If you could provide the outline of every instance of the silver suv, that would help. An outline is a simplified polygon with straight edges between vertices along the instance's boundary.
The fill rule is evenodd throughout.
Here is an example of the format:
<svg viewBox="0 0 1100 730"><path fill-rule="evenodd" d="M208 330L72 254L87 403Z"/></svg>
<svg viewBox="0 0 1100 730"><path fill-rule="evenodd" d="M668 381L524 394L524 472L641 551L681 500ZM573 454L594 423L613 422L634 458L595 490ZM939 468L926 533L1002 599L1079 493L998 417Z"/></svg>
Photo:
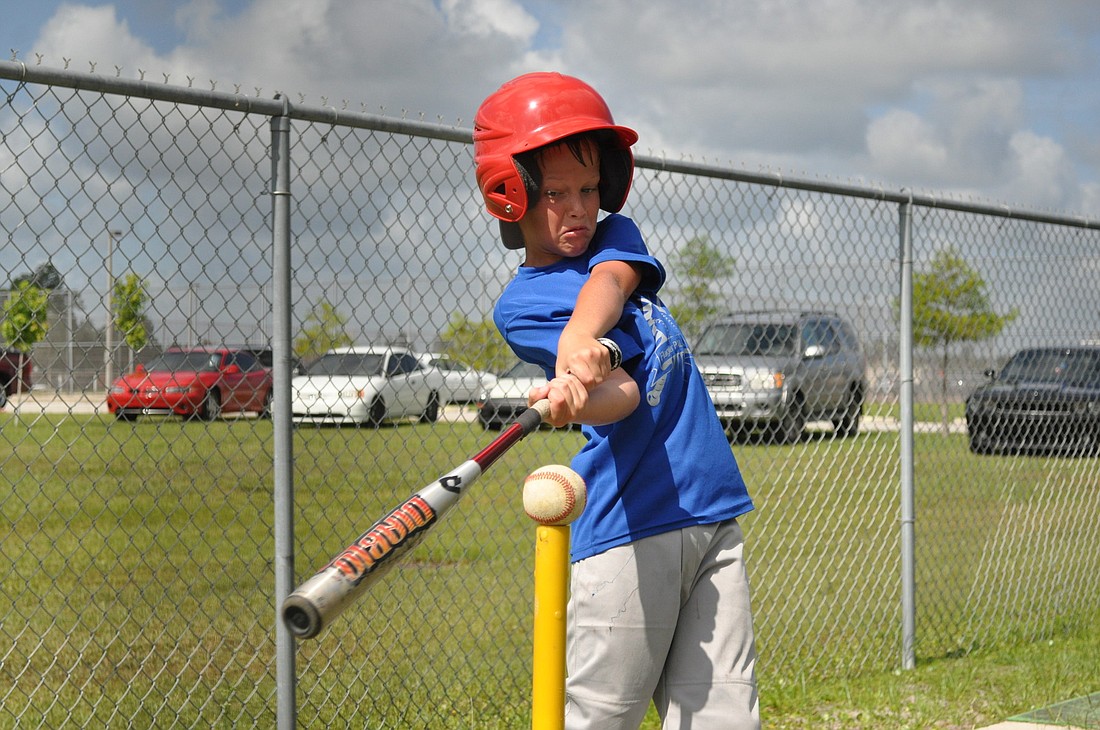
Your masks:
<svg viewBox="0 0 1100 730"><path fill-rule="evenodd" d="M808 420L831 420L837 436L848 437L857 434L866 390L866 362L853 327L836 315L826 312L764 311L734 313L708 324L693 351L719 417L731 438L760 428L780 444L800 441Z"/></svg>

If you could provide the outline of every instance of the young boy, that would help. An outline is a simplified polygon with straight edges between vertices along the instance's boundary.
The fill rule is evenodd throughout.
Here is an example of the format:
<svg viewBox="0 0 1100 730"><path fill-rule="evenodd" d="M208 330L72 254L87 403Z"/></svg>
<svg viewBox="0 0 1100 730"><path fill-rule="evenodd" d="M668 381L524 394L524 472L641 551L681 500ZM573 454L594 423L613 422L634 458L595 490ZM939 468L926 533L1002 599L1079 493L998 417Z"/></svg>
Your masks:
<svg viewBox="0 0 1100 730"><path fill-rule="evenodd" d="M652 699L667 728L759 728L755 653L742 534L736 518L753 509L749 495L684 336L658 296L666 272L649 253L635 224L619 212L631 185L635 131L615 124L601 95L579 79L554 73L531 73L509 81L482 103L475 117L474 152L477 179L489 212L498 219L505 247L524 250L525 260L495 306L494 321L517 356L544 367L550 382L531 391L529 400L550 399L550 424L581 423L587 442L571 463L588 485L588 505L572 527L572 571L568 626L566 728L638 728ZM622 352L622 368L612 370L608 350L597 338L611 339ZM611 214L598 221L600 208Z"/></svg>

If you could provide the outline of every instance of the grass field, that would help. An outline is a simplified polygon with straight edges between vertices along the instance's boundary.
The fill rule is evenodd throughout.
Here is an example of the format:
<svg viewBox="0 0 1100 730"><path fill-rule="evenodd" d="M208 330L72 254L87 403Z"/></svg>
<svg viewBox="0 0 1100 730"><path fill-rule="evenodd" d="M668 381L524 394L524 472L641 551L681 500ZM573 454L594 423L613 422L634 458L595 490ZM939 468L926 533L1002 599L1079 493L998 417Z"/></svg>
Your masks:
<svg viewBox="0 0 1100 730"><path fill-rule="evenodd" d="M851 442L817 436L790 448L752 444L734 446L759 508L745 520L760 645L760 686L766 728L968 728L1100 689L1100 620L1096 602L1099 546L1096 459L973 457L962 435L918 434L918 667L899 672L897 436L870 432ZM273 726L275 712L271 423L231 419L211 424L152 421L124 424L98 417L19 417L0 413L0 726ZM468 500L397 570L317 639L300 645L297 657L299 727L354 726L374 727L509 728L529 726L532 527L520 510L517 484L539 463L566 462L581 440L577 433L543 432L524 441L478 482ZM477 424L441 423L378 429L306 429L295 432L296 566L302 579L407 494L487 443ZM1020 531L1041 536L1039 541L1012 538ZM1044 576L1057 571L1056 591Z"/></svg>

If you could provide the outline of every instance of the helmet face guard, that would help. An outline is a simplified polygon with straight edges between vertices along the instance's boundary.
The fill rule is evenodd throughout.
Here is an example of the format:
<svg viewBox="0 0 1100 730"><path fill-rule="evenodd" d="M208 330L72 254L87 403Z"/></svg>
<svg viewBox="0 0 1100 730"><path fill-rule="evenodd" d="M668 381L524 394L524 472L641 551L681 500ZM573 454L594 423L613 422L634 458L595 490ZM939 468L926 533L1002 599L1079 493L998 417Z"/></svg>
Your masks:
<svg viewBox="0 0 1100 730"><path fill-rule="evenodd" d="M615 125L609 109L602 98L592 87L578 79L557 73L538 72L524 75L505 83L481 104L475 117L473 137L477 181L489 213L501 221L502 238L507 248L523 248L523 241L515 224L523 217L529 205L527 188L514 156L558 142L577 134L604 130L607 141L600 145L600 208L614 213L622 208L630 188L634 164L630 148L637 140L637 134L629 128Z"/></svg>

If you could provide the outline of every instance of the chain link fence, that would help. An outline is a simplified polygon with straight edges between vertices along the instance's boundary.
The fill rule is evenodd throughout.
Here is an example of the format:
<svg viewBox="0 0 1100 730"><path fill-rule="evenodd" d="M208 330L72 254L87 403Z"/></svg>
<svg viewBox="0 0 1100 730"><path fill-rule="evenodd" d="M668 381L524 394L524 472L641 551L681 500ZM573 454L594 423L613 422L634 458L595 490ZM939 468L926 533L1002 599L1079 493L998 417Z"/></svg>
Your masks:
<svg viewBox="0 0 1100 730"><path fill-rule="evenodd" d="M492 340L476 347L456 333L482 330L520 255L503 249L473 185L469 131L267 99L25 65L0 61L0 235L0 273L7 321L15 322L20 281L49 290L45 336L30 346L33 389L13 395L0 420L0 727L118 726L513 727L529 724L533 531L518 502L523 476L541 463L566 462L581 443L576 431L541 431L510 452L412 556L317 639L295 645L276 620L286 586L304 580L387 510L489 441L473 404L446 403L437 419L398 418L380 427L290 427L292 358L335 344L407 346L417 353L438 352L499 372ZM1090 222L640 156L628 209L670 271L665 298L688 315L778 309L836 312L856 330L866 362L859 433L842 439L828 420L810 420L796 444L777 443L756 433L730 438L758 508L744 520L758 634L762 693L789 681L878 671L1070 630L1100 608L1100 468L1094 451L973 451L963 401L1018 349L1100 342L1100 227ZM166 348L224 345L273 354L275 398L270 419L245 411L206 421L170 416L114 417L106 407L108 385ZM146 341L134 344L112 323L117 283L131 274L141 286ZM289 246L281 250L277 209L275 120L289 130ZM682 258L693 244L716 254L731 273L700 280ZM1075 435L1098 438L1098 396L1076 402Z"/></svg>

